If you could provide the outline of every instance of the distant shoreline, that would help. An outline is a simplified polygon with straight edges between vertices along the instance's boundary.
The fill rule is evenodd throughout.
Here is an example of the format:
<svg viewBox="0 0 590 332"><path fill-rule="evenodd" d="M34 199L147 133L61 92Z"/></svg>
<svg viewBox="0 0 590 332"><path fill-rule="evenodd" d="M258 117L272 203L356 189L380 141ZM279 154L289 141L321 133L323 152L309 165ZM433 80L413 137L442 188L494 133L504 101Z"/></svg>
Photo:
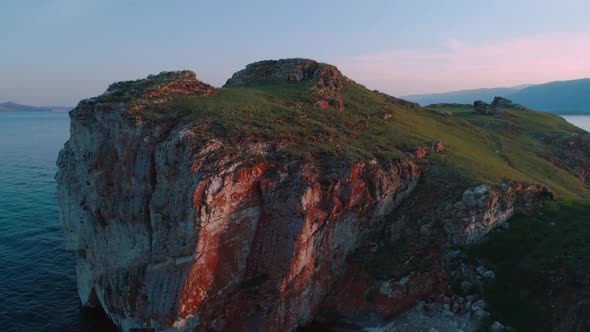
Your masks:
<svg viewBox="0 0 590 332"><path fill-rule="evenodd" d="M24 105L11 102L0 103L0 113L15 112L66 112L71 110L75 107L69 106L54 106L56 105L48 106L38 106Z"/></svg>
<svg viewBox="0 0 590 332"><path fill-rule="evenodd" d="M57 109L53 110L48 109L46 110L1 110L0 113L45 113L49 112L60 113L66 113L70 111L71 110L61 110Z"/></svg>

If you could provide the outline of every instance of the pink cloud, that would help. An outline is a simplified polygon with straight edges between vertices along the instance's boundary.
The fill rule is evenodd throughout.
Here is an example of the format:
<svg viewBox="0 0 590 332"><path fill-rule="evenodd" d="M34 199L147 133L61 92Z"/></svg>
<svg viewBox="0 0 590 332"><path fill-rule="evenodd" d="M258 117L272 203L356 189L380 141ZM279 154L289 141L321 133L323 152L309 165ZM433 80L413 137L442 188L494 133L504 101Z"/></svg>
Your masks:
<svg viewBox="0 0 590 332"><path fill-rule="evenodd" d="M365 54L341 62L337 65L348 76L372 89L377 89L396 95L403 95L417 93L427 93L476 88L513 86L528 83L542 83L550 81L590 77L590 35L552 35L550 36L537 36L493 42L486 44L467 44L457 40L451 40L446 48L440 49L398 50Z"/></svg>

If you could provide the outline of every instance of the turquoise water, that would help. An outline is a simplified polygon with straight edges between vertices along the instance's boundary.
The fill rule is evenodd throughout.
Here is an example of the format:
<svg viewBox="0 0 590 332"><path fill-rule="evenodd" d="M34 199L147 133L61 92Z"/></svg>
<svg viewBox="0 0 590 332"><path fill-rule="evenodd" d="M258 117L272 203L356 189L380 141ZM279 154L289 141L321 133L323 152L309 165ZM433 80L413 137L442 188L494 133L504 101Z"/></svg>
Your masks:
<svg viewBox="0 0 590 332"><path fill-rule="evenodd" d="M0 331L68 331L91 330L90 325L98 325L93 313L80 312L78 295L76 290L75 261L72 253L65 251L62 231L59 224L56 200L55 164L58 153L69 136L69 119L67 113L33 112L29 113L0 113Z"/></svg>

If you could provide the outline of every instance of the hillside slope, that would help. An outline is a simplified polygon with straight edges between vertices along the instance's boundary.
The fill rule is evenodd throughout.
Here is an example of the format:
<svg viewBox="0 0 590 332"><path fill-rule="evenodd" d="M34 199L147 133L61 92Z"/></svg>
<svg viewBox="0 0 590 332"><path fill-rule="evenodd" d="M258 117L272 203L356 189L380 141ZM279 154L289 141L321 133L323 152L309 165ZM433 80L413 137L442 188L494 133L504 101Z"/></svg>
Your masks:
<svg viewBox="0 0 590 332"><path fill-rule="evenodd" d="M113 83L103 95L82 101L71 113L71 137L59 155L57 176L60 213L68 248L77 254L79 293L84 306L101 306L112 320L125 331L148 328L162 330L288 331L322 317L372 327L421 300L434 299L442 301L454 292L448 276L456 272L456 266L448 264L448 252L453 247L477 242L516 213L531 213L555 197L580 198L589 196L590 166L589 135L557 116L514 107L506 102L495 116L474 112L470 106L455 105L453 116L368 89L341 74L336 67L305 59L254 62L232 76L220 90L197 80L193 71L165 72L141 80Z"/></svg>

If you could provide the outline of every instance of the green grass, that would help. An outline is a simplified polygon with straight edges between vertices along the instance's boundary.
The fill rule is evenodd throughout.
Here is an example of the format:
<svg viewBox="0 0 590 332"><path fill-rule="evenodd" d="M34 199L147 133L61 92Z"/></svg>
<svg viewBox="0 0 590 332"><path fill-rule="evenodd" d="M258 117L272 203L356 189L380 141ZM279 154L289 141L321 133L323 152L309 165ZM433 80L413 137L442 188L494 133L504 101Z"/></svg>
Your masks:
<svg viewBox="0 0 590 332"><path fill-rule="evenodd" d="M470 105L453 105L454 107L444 106L428 107L439 112L443 110L453 112L455 118L449 121L464 123L466 128L475 129L475 134L470 137L471 149L465 143L461 143L455 151L450 151L448 160L450 164L461 169L482 182L496 182L501 178L508 178L525 182L545 184L562 198L588 197L588 189L580 180L564 170L556 167L543 156L552 153L551 147L541 141L544 137L574 133L583 134L582 130L570 124L562 118L552 114L530 110L524 111L507 110L502 116L492 116L475 113ZM459 133L459 138L466 139L465 133Z"/></svg>
<svg viewBox="0 0 590 332"><path fill-rule="evenodd" d="M557 286L550 281L550 276L561 270L569 277L576 280L589 280L590 274L590 203L587 199L577 201L551 202L546 205L541 213L529 216L519 216L512 218L510 230L495 233L488 240L467 249L468 255L484 259L496 273L496 279L488 285L484 291L484 295L497 319L514 327L518 331L551 331L552 305L559 305L553 296L564 290L563 286Z"/></svg>
<svg viewBox="0 0 590 332"><path fill-rule="evenodd" d="M480 183L497 183L505 179L545 184L563 198L590 197L588 188L575 176L554 166L542 156L550 152L542 140L545 136L582 132L558 116L532 111L507 111L502 117L475 114L469 105L433 106L434 110L447 110L456 114L454 119L446 119L434 112L422 109L415 110L393 103L355 83L349 84L340 94L346 106L346 110L328 109L322 110L314 106L314 96L307 93L312 83L272 82L258 82L247 86L219 89L219 94L208 97L177 96L170 102L151 106L140 111L144 117L155 120L174 119L195 123L198 134L205 138L224 137L233 145L239 137L264 141L281 140L290 144L284 152L299 158L323 159L350 162L372 159L385 163L421 146L442 140L447 152L431 158ZM388 113L394 116L388 120L383 119Z"/></svg>

